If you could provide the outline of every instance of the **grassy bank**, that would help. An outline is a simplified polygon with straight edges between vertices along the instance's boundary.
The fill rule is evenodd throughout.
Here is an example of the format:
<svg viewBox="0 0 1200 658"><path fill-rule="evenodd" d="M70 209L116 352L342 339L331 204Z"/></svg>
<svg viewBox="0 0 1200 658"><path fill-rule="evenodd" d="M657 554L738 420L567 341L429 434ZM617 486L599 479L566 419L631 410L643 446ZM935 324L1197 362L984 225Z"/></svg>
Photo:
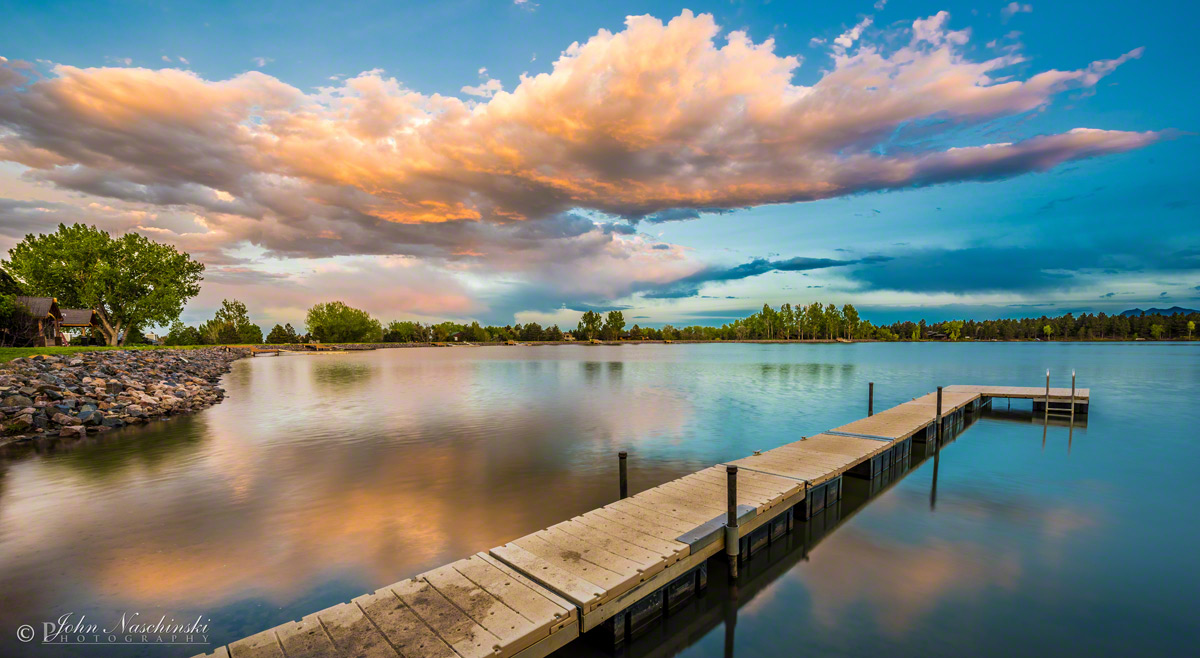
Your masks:
<svg viewBox="0 0 1200 658"><path fill-rule="evenodd" d="M206 346L174 346L136 345L134 346L115 347L103 346L57 346L17 348L13 347L7 348L0 348L0 363L5 363L17 358L39 355L62 355L93 351L118 350L174 349L198 349Z"/></svg>

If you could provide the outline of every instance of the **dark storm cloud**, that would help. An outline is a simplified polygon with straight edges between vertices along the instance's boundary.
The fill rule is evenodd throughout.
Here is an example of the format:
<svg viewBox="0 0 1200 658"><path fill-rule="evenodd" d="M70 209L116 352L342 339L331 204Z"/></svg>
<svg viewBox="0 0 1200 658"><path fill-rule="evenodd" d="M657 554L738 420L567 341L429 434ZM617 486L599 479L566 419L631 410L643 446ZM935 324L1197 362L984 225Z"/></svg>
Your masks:
<svg viewBox="0 0 1200 658"><path fill-rule="evenodd" d="M686 221L698 219L704 214L727 214L733 212L733 209L717 208L670 208L659 212L642 217L634 215L625 218L632 222L644 221L655 224L678 221Z"/></svg>
<svg viewBox="0 0 1200 658"><path fill-rule="evenodd" d="M708 283L741 280L775 271L788 272L813 270L867 263L876 263L885 262L889 258L880 256L872 256L861 259L841 260L822 258L797 257L781 260L755 259L749 262L731 267L708 267L692 275L644 291L644 297L654 299L676 299L696 296L703 285Z"/></svg>
<svg viewBox="0 0 1200 658"><path fill-rule="evenodd" d="M1098 275L1115 275L1134 272L1172 272L1200 270L1200 249L1194 247L1172 250L1151 243L1135 244L1127 243L1109 248L990 247L984 246L956 249L922 249L890 254L892 258L850 270L847 277L871 289L926 293L943 292L955 293L1034 292L1068 289L1088 284Z"/></svg>

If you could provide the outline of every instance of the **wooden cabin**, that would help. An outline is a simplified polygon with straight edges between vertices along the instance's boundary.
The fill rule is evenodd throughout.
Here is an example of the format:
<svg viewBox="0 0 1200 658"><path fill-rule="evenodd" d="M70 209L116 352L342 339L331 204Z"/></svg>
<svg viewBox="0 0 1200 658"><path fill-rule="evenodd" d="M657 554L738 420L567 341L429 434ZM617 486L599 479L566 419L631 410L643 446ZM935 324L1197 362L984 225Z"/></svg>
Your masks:
<svg viewBox="0 0 1200 658"><path fill-rule="evenodd" d="M35 323L33 346L40 347L55 345L64 345L64 340L60 328L63 317L55 298L42 297L16 296L16 301L27 309Z"/></svg>

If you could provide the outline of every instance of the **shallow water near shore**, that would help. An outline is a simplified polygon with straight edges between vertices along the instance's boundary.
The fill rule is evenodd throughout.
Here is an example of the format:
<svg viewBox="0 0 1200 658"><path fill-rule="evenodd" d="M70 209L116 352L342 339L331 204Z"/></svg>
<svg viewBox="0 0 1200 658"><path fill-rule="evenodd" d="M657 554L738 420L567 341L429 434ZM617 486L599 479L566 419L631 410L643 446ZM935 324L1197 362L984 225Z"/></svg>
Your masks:
<svg viewBox="0 0 1200 658"><path fill-rule="evenodd" d="M226 401L193 416L112 432L97 440L0 462L0 654L187 656L212 650L206 645L96 646L23 644L16 637L17 626L51 621L69 613L109 628L136 613L141 621L205 619L215 647L599 507L617 497L617 451L627 450L633 493L725 460L774 447L865 416L867 383L874 381L879 411L949 383L1042 386L1049 367L1053 386L1069 386L1071 369L1091 392L1091 413L1073 428L1029 417L1029 402L1014 403L1011 417L1003 400L940 453L935 492L932 461L916 463L905 476L864 503L852 501L818 543L794 541L753 559L735 595L718 572L706 594L629 646L628 655L749 656L879 652L903 655L1111 655L1181 653L1200 640L1198 547L1200 343L879 344L542 346L388 350L243 359L225 379ZM563 655L606 655L577 641Z"/></svg>

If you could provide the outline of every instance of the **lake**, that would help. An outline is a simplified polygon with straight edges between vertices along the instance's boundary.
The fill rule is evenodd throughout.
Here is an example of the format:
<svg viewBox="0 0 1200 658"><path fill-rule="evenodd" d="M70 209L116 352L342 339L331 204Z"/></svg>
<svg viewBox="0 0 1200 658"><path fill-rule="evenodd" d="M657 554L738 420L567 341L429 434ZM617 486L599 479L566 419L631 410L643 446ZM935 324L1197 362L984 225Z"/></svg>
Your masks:
<svg viewBox="0 0 1200 658"><path fill-rule="evenodd" d="M849 491L840 514L753 558L734 591L717 568L704 595L630 645L629 655L742 656L887 652L892 655L1111 655L1184 653L1200 639L1199 523L1200 343L878 343L477 347L282 356L239 360L225 379L226 401L193 416L122 430L57 450L0 462L0 655L193 655L208 647L43 647L18 643L14 629L71 613L109 626L124 613L144 620L205 618L214 646L262 630L607 504L618 495L617 451L629 451L630 492L864 417L868 382L874 381L877 411L950 384L1043 385L1047 367L1054 386L1069 386L1072 369L1091 392L1091 413L1073 428L1029 417L1029 403L1001 401L940 452L935 488L933 461L916 459L908 472L880 493ZM577 641L563 655L606 655Z"/></svg>

